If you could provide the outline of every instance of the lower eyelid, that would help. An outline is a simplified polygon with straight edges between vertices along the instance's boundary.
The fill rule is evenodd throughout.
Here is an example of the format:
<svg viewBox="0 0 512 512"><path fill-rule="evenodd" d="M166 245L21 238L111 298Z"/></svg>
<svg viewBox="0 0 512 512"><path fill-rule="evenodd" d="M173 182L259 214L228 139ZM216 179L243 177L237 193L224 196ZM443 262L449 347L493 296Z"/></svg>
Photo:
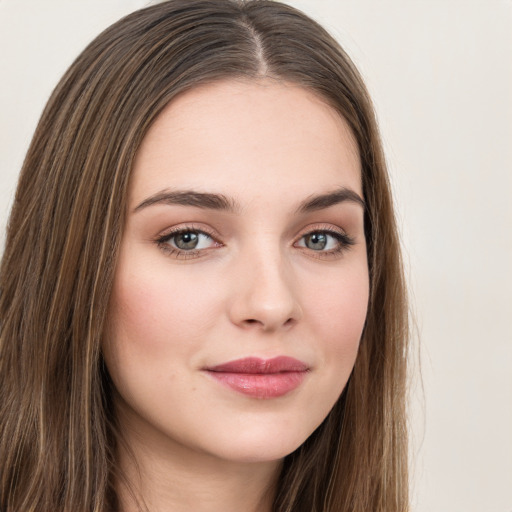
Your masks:
<svg viewBox="0 0 512 512"><path fill-rule="evenodd" d="M160 247L166 256L173 257L174 259L183 260L192 259L198 257L202 251L197 251L193 250L189 251L184 251L173 247L168 245L161 245Z"/></svg>

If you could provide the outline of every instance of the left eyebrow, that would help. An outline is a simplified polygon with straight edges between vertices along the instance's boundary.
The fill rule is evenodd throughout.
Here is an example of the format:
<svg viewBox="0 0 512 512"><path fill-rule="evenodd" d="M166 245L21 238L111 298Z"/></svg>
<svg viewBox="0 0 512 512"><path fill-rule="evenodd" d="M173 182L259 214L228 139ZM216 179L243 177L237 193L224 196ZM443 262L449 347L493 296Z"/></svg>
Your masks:
<svg viewBox="0 0 512 512"><path fill-rule="evenodd" d="M345 187L343 187L338 190L323 194L312 196L301 202L297 210L298 213L307 213L328 208L337 204L345 202L350 202L358 204L365 210L367 205L360 195L353 190Z"/></svg>

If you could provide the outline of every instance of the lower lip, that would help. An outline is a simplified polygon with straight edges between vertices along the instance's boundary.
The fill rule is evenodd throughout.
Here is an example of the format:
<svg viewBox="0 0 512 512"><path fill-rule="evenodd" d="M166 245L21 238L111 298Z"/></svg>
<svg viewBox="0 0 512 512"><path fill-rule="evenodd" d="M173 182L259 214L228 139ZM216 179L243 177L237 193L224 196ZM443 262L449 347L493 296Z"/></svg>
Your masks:
<svg viewBox="0 0 512 512"><path fill-rule="evenodd" d="M207 371L214 379L236 391L251 397L265 399L280 397L289 393L301 385L306 375L306 371L298 371L284 372L272 374L267 373L263 374L252 374L221 372Z"/></svg>

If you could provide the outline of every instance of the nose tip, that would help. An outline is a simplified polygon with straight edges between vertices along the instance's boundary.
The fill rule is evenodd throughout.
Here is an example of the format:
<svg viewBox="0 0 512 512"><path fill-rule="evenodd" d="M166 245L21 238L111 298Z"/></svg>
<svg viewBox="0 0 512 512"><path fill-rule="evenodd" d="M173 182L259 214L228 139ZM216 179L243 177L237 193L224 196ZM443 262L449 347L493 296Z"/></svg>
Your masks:
<svg viewBox="0 0 512 512"><path fill-rule="evenodd" d="M243 276L236 280L236 288L230 310L231 321L237 325L246 329L259 329L266 332L289 328L298 322L302 316L302 312L292 277L282 267L275 265L266 265L265 268L260 267L251 271L246 271Z"/></svg>

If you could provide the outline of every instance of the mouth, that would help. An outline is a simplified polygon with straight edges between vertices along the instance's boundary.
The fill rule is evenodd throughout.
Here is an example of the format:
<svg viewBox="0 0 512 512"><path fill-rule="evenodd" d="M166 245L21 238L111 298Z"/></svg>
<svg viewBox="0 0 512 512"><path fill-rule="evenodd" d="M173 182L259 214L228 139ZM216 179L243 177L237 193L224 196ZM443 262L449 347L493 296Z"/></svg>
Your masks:
<svg viewBox="0 0 512 512"><path fill-rule="evenodd" d="M308 365L296 359L284 355L270 359L263 359L252 357L239 359L204 369L211 377L220 383L238 392L254 398L267 399L281 397L298 388L305 378L310 369Z"/></svg>

